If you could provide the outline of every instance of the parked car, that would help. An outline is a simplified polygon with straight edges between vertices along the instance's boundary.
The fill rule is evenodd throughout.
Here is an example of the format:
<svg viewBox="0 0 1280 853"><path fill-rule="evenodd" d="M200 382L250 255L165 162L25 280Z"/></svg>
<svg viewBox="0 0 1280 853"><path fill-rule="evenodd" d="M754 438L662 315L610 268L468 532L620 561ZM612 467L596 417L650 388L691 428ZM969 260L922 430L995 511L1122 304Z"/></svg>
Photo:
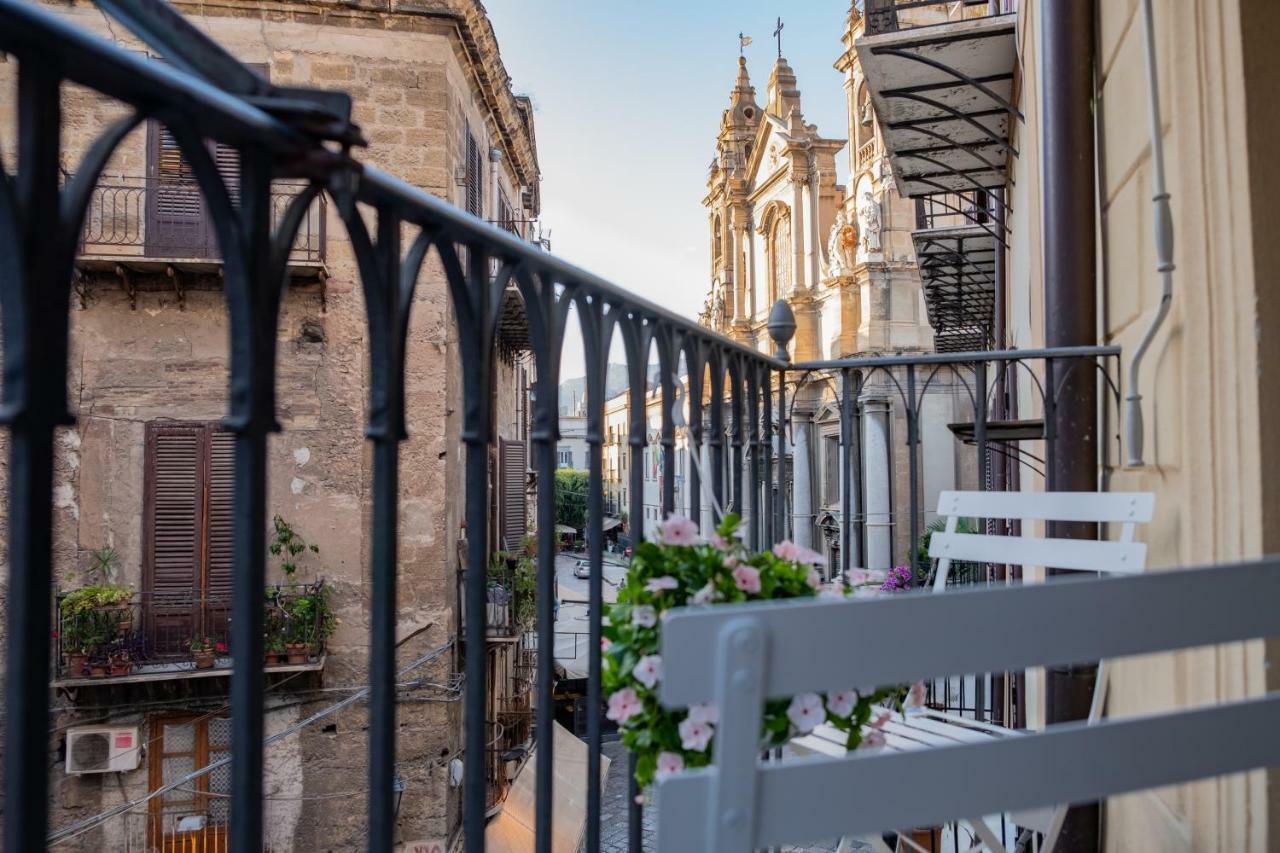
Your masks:
<svg viewBox="0 0 1280 853"><path fill-rule="evenodd" d="M574 577L580 579L586 579L590 577L590 564L588 560L581 559L576 561L573 571Z"/></svg>

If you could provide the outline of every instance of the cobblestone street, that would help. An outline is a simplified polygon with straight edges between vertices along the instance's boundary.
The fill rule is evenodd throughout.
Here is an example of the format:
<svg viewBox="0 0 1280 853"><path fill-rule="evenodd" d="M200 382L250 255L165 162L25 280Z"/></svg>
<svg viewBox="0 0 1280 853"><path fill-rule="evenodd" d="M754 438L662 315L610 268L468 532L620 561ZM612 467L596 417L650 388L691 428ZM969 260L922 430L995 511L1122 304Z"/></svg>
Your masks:
<svg viewBox="0 0 1280 853"><path fill-rule="evenodd" d="M603 744L603 752L611 761L603 797L601 828L601 853L627 853L628 832L627 819L627 755L620 740ZM650 851L655 850L655 816L653 810L645 807L643 821L643 850ZM785 853L834 853L838 842L833 842L826 844L783 847ZM871 848L856 842L851 849L855 853L870 853Z"/></svg>

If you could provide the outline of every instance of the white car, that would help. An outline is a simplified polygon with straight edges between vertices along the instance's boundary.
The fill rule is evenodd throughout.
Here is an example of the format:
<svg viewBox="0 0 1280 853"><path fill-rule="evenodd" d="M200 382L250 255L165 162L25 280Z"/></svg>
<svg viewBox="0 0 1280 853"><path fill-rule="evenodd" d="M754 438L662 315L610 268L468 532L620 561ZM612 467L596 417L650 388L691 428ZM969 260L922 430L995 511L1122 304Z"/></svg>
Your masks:
<svg viewBox="0 0 1280 853"><path fill-rule="evenodd" d="M588 579L590 576L590 564L588 560L581 559L576 561L573 571L574 577L580 579Z"/></svg>

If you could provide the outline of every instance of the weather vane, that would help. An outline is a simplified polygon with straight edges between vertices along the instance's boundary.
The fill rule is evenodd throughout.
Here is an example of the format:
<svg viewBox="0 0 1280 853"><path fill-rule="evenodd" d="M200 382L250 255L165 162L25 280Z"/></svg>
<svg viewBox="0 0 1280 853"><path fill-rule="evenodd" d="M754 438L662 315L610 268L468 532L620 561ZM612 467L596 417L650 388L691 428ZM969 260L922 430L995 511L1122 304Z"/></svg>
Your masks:
<svg viewBox="0 0 1280 853"><path fill-rule="evenodd" d="M776 28L773 33L777 40L778 50L778 57L780 60L782 56L781 45L781 36L784 24L780 17L777 20Z"/></svg>
<svg viewBox="0 0 1280 853"><path fill-rule="evenodd" d="M740 56L744 56L745 47L750 45L752 42L752 37L744 35L741 31L738 36L740 45Z"/></svg>

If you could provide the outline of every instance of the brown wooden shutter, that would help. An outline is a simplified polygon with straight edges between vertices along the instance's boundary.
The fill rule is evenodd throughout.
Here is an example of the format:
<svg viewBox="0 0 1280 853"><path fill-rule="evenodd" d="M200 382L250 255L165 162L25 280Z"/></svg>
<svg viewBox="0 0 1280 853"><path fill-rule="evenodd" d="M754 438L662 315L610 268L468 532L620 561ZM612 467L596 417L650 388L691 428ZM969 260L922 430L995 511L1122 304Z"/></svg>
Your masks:
<svg viewBox="0 0 1280 853"><path fill-rule="evenodd" d="M145 603L152 641L160 651L175 651L194 629L192 609L200 575L200 525L202 513L202 470L203 427L192 425L152 425L147 427L145 518Z"/></svg>
<svg viewBox="0 0 1280 853"><path fill-rule="evenodd" d="M234 455L235 435L225 430L211 429L209 435L209 445L206 508L206 550L205 589L208 597L229 603L232 590L233 564Z"/></svg>
<svg viewBox="0 0 1280 853"><path fill-rule="evenodd" d="M515 551L520 547L527 530L527 502L525 489L527 466L526 445L522 442L502 439L499 444L501 496L500 511L500 545L504 550Z"/></svg>
<svg viewBox="0 0 1280 853"><path fill-rule="evenodd" d="M483 167L479 146L475 137L468 128L466 139L466 209L469 213L478 217L483 215L482 191Z"/></svg>
<svg viewBox="0 0 1280 853"><path fill-rule="evenodd" d="M192 169L181 153L175 138L167 128L153 120L148 122L148 168L146 201L147 215L145 241L146 254L153 257L167 257L200 258L209 255L203 202Z"/></svg>

